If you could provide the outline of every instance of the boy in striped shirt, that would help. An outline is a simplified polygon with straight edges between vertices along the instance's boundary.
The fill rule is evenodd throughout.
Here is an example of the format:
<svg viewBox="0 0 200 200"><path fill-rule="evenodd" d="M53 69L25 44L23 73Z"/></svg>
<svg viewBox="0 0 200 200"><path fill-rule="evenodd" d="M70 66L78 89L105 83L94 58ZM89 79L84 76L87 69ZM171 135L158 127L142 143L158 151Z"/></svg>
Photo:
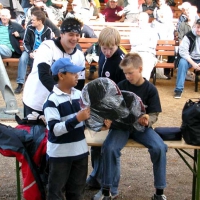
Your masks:
<svg viewBox="0 0 200 200"><path fill-rule="evenodd" d="M47 200L64 199L71 199L78 200L83 199L84 190L88 167L88 148L84 133L84 121L90 117L90 107L83 110L80 109L79 100L82 92L74 88L78 82L78 72L82 71L85 67L75 66L69 58L59 58L51 67L52 74L54 79L57 83L48 97L43 107L48 130L47 154L49 158L49 177L47 193Z"/></svg>

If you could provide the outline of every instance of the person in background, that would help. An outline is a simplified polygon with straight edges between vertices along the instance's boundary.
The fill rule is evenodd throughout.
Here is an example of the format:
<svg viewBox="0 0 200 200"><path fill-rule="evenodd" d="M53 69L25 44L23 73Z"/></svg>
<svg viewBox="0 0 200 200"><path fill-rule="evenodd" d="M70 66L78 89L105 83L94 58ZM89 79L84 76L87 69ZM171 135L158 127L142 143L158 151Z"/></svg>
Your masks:
<svg viewBox="0 0 200 200"><path fill-rule="evenodd" d="M92 16L91 11L90 13L89 9L83 7L83 4L82 6L81 1L77 0L73 0L71 4L72 6L72 12L67 12L66 17L64 18L71 17L75 17L77 18L86 24L88 23Z"/></svg>
<svg viewBox="0 0 200 200"><path fill-rule="evenodd" d="M60 31L58 27L48 18L47 18L46 14L41 7L39 7L35 6L31 11L34 12L40 10L44 12L46 17L45 16L45 20L44 25L52 29L53 35L55 35L55 38L58 38L60 35ZM31 20L30 20L27 25L27 26L30 25L31 25Z"/></svg>
<svg viewBox="0 0 200 200"><path fill-rule="evenodd" d="M197 10L196 6L190 6L190 7L187 12L188 13L188 17L186 21L182 21L179 26L178 33L178 37L179 43L180 45L181 41L186 34L190 31L191 31L191 29L195 27L196 20L199 18L197 11ZM192 73L189 69L187 72L186 78L185 80L191 81L195 81L195 75L193 71Z"/></svg>
<svg viewBox="0 0 200 200"><path fill-rule="evenodd" d="M142 58L136 53L128 53L121 62L120 66L124 73L126 77L126 79L118 83L118 86L120 90L132 92L139 96L146 107L146 114L143 114L138 120L140 125L144 126L144 131L140 131L135 129L132 125L128 126L122 123L117 122L113 121L107 136L103 144L101 152L102 160L101 158L102 165L101 190L97 194L93 200L109 200L113 199L113 190L118 191L118 187L120 178L120 159L121 151L126 144L129 138L142 144L147 147L150 154L151 161L153 165L154 185L155 189L155 193L151 199L154 200L165 200L167 199L164 193L164 189L166 186L166 159L167 145L163 141L161 137L152 129L152 125L157 121L159 113L161 112L161 108L159 96L158 92L155 86L142 77Z"/></svg>
<svg viewBox="0 0 200 200"><path fill-rule="evenodd" d="M145 0L145 3L142 4L142 11L147 13L149 16L150 21L152 21L154 19L153 12L156 7L156 3L152 0Z"/></svg>
<svg viewBox="0 0 200 200"><path fill-rule="evenodd" d="M157 33L158 33L159 39L168 40L166 39L171 40L169 39L173 40L174 38L174 31L173 18L173 14L171 8L166 4L166 0L159 0L158 3L158 7L155 8L153 14L155 19L152 22L152 27L156 29Z"/></svg>
<svg viewBox="0 0 200 200"><path fill-rule="evenodd" d="M197 11L197 10L196 6L190 6L190 7L187 11L187 20L183 21L179 24L178 35L179 43L181 43L181 41L187 32L191 31L191 29L195 27L196 20L199 18Z"/></svg>
<svg viewBox="0 0 200 200"><path fill-rule="evenodd" d="M97 38L96 34L95 34L93 29L87 25L85 24L83 24L83 27L81 31L82 34L81 37L88 38ZM91 65L89 71L88 81L89 80L93 80L94 78L94 74L96 70L96 66L95 65Z"/></svg>
<svg viewBox="0 0 200 200"><path fill-rule="evenodd" d="M42 10L38 10L34 12L34 9L32 9L32 15L31 20L32 24L28 26L27 27L25 33L23 42L24 50L20 58L18 66L18 70L17 79L16 81L18 85L14 92L15 94L19 94L22 92L24 83L25 83L25 78L27 69L27 65L29 61L29 66L32 68L33 61L36 54L37 50L42 42L45 40L51 39L53 37L53 33L51 29L48 27L44 25L45 19L45 15L43 11Z"/></svg>
<svg viewBox="0 0 200 200"><path fill-rule="evenodd" d="M186 22L188 19L188 13L191 6L192 5L188 2L183 2L182 4L177 7L182 11L182 12L178 20L176 29L178 30L176 31L179 31L179 27L182 22Z"/></svg>
<svg viewBox="0 0 200 200"><path fill-rule="evenodd" d="M137 23L138 19L139 13L142 12L142 5L141 3L140 5L138 0L127 0L125 1L124 2L124 6L123 10L117 13L118 16L125 16L124 22L128 22Z"/></svg>
<svg viewBox="0 0 200 200"><path fill-rule="evenodd" d="M179 53L181 58L178 64L178 69L176 81L176 86L174 90L174 98L176 99L180 99L183 91L184 87L185 80L188 69L193 69L196 71L200 71L200 51L199 47L200 41L200 20L199 18L196 22L195 28L191 28L193 29L187 33L183 38L179 46Z"/></svg>
<svg viewBox="0 0 200 200"><path fill-rule="evenodd" d="M47 192L47 200L62 199L74 199L78 200L83 199L84 194L85 182L88 170L88 148L84 133L84 121L90 117L90 108L88 108L81 110L79 102L81 94L81 91L74 88L78 82L78 72L81 72L86 66L78 66L73 63L70 58L61 58L54 62L51 68L52 75L54 80L57 84L53 87L53 91L49 94L47 99L43 106L45 118L47 123L48 135L47 148L47 152L49 164L49 174Z"/></svg>
<svg viewBox="0 0 200 200"><path fill-rule="evenodd" d="M23 14L24 14L24 13L23 9L18 0L1 0L1 3L5 9L8 9L10 11L11 19L16 19L18 15Z"/></svg>
<svg viewBox="0 0 200 200"><path fill-rule="evenodd" d="M139 15L139 27L133 28L130 34L130 36L131 52L138 53L141 57L143 61L143 65L142 76L147 80L149 80L153 69L157 62L156 53L156 49L158 38L157 32L151 27L150 27L148 14L145 12L141 12Z"/></svg>
<svg viewBox="0 0 200 200"><path fill-rule="evenodd" d="M33 65L32 70L27 79L25 84L23 93L24 113L25 118L29 114L30 114L34 111L39 113L43 115L42 106L45 100L53 88L55 83L50 72L50 68L53 63L60 58L70 58L75 65L80 66L85 66L85 60L84 56L82 52L76 48L81 34L81 29L83 24L78 19L72 18L66 18L63 22L60 28L61 33L59 38L51 40L47 40L42 43L39 47L35 56ZM85 69L84 71L79 72L78 83L76 87L77 89L82 90L85 82Z"/></svg>
<svg viewBox="0 0 200 200"><path fill-rule="evenodd" d="M154 9L154 13L153 14L155 19L152 21L151 25L156 31L160 40L174 40L174 30L175 30L173 22L173 14L171 9L169 5L167 5L167 0L159 0L158 2L158 6ZM156 71L156 77L159 78L168 80L171 79L170 73L170 69L164 68L166 69L161 68L157 68ZM174 56L169 56L167 62L169 63L173 63L175 58ZM160 58L162 63L162 55Z"/></svg>
<svg viewBox="0 0 200 200"><path fill-rule="evenodd" d="M106 22L123 22L125 17L123 16L125 15L120 16L116 15L118 14L118 12L122 11L122 7L121 7L117 5L118 1L116 0L109 0L109 6L104 9L100 14L99 12L99 16L100 20L105 19Z"/></svg>
<svg viewBox="0 0 200 200"><path fill-rule="evenodd" d="M31 7L30 0L22 0L21 3L21 5L24 11L25 15L26 15L27 12L30 7Z"/></svg>
<svg viewBox="0 0 200 200"><path fill-rule="evenodd" d="M55 21L59 22L55 25L60 26L61 23L64 19L64 13L65 13L67 9L68 1L64 0L66 1L54 0L43 0L44 4L45 3L47 7L51 9L52 12L55 17Z"/></svg>
<svg viewBox="0 0 200 200"><path fill-rule="evenodd" d="M38 7L39 7L45 12L47 17L56 25L60 24L59 23L59 20L57 20L57 15L55 15L50 7L46 6L46 4L42 1L44 0L34 0L33 2L33 6L28 9L26 16L25 23L25 27L27 24L31 19L31 11L35 6Z"/></svg>
<svg viewBox="0 0 200 200"><path fill-rule="evenodd" d="M22 53L20 47L20 39L21 41L24 37L25 30L22 27L22 26L17 23L12 21L11 18L10 11L7 9L3 8L2 10L1 8L0 21L0 36L1 40L0 49L0 56L3 58L9 58L13 57L18 58L20 57Z"/></svg>

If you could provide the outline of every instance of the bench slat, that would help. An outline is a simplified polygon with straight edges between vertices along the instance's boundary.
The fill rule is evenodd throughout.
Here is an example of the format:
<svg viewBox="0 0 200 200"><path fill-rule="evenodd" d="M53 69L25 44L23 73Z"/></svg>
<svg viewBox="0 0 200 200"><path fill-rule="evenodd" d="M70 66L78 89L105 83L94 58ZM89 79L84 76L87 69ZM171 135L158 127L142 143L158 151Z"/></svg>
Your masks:
<svg viewBox="0 0 200 200"><path fill-rule="evenodd" d="M108 131L103 131L95 133L92 131L93 132L91 135L91 130L90 132L87 128L85 131L85 135L88 146L102 146L103 143L108 133ZM168 145L169 148L182 149L200 149L200 146L195 146L186 144L184 140L182 139L183 140L175 141L164 141L164 143ZM142 148L146 148L146 147L139 143L131 139L129 139L125 147Z"/></svg>

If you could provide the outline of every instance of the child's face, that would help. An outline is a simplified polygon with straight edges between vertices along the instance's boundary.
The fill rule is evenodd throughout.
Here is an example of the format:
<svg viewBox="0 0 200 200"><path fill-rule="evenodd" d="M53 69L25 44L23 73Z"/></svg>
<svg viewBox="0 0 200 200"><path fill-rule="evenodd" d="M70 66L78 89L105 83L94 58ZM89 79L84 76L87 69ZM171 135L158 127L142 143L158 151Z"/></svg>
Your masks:
<svg viewBox="0 0 200 200"><path fill-rule="evenodd" d="M60 73L59 81L58 83L59 87L60 87L64 90L69 88L74 87L78 84L78 74L76 73L71 73L67 72L66 74Z"/></svg>
<svg viewBox="0 0 200 200"><path fill-rule="evenodd" d="M106 46L101 46L101 50L103 54L104 54L106 58L108 58L112 57L114 53L115 53L118 48L118 47L119 46L115 45L110 47Z"/></svg>
<svg viewBox="0 0 200 200"><path fill-rule="evenodd" d="M142 70L141 66L140 68L135 68L132 66L125 66L127 67L123 67L122 69L124 73L126 78L131 84L135 85L139 85L141 79L143 79L142 76Z"/></svg>
<svg viewBox="0 0 200 200"><path fill-rule="evenodd" d="M63 34L61 34L61 43L64 49L67 53L72 53L71 51L75 48L80 38L80 34L72 32L67 32Z"/></svg>

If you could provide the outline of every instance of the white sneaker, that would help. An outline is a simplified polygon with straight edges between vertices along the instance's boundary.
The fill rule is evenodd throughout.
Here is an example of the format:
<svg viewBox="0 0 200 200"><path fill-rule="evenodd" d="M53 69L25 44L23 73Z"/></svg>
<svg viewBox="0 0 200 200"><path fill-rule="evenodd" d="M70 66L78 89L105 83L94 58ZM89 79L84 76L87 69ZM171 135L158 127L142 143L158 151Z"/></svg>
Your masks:
<svg viewBox="0 0 200 200"><path fill-rule="evenodd" d="M195 81L195 74L193 72L187 71L186 77L185 80L191 81Z"/></svg>

